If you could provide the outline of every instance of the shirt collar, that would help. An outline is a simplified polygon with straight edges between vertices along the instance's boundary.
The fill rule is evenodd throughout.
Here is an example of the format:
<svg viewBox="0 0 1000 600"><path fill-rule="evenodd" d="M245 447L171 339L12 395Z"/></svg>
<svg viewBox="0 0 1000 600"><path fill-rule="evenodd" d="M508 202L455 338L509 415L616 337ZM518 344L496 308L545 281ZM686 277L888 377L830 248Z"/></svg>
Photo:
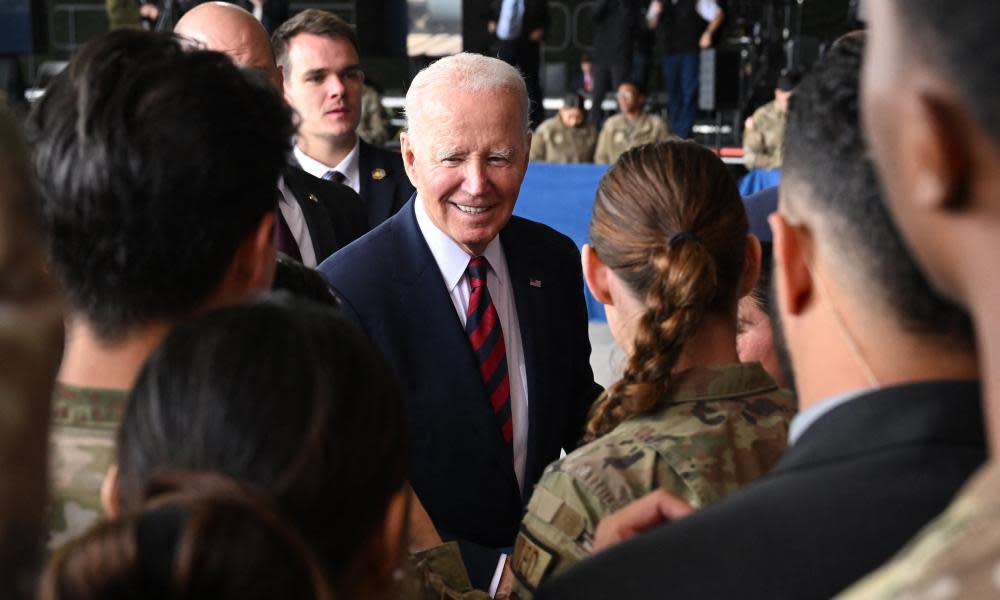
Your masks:
<svg viewBox="0 0 1000 600"><path fill-rule="evenodd" d="M358 139L350 152L339 164L332 166L327 165L309 156L302 151L296 143L293 149L293 153L301 168L314 177L323 178L332 169L341 172L345 177L345 184L353 188L357 187L360 178L359 173L359 157L360 139Z"/></svg>
<svg viewBox="0 0 1000 600"><path fill-rule="evenodd" d="M427 213L422 197L418 193L416 199L414 210L418 226L442 274L449 293L453 291L465 274L469 262L472 257L457 243L433 223ZM496 274L499 266L505 261L499 237L497 235L488 245L483 255L490 264L490 269ZM503 287L504 283L502 277L495 277L496 281Z"/></svg>
<svg viewBox="0 0 1000 600"><path fill-rule="evenodd" d="M831 396L798 413L789 424L788 441L789 446L794 445L808 429L824 416L836 408L871 391L871 387L863 389L854 390Z"/></svg>

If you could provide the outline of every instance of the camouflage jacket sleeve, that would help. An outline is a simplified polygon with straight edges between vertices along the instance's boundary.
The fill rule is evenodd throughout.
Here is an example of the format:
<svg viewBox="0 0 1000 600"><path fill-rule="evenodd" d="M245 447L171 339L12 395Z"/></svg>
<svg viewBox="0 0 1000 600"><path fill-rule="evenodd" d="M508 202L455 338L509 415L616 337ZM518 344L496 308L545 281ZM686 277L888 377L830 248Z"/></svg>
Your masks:
<svg viewBox="0 0 1000 600"><path fill-rule="evenodd" d="M744 132L743 142L744 158L744 165L749 170L760 168L769 162L765 137L760 129L761 123L761 117L763 108L759 108L753 115L750 120L750 127L746 128Z"/></svg>
<svg viewBox="0 0 1000 600"><path fill-rule="evenodd" d="M407 593L401 594L406 600L489 600L490 596L485 592L473 589L456 542L447 542L411 556L411 576L407 584Z"/></svg>
<svg viewBox="0 0 1000 600"><path fill-rule="evenodd" d="M628 453L616 456L608 445L579 449L590 455L570 458L553 464L547 469L534 491L516 541L510 564L515 577L514 590L520 600L531 598L541 581L565 571L574 564L590 555L594 532L600 519L648 493L653 489L665 489L697 505L697 496L678 473L653 450L630 448Z"/></svg>
<svg viewBox="0 0 1000 600"><path fill-rule="evenodd" d="M599 133L594 158L594 162L598 164L607 164L611 162L611 153L612 133L609 128L605 125Z"/></svg>
<svg viewBox="0 0 1000 600"><path fill-rule="evenodd" d="M996 499L1000 494L1000 467L988 463L967 485L946 511L928 525L890 562L839 595L837 600L886 600L920 598L1000 598L1000 503Z"/></svg>

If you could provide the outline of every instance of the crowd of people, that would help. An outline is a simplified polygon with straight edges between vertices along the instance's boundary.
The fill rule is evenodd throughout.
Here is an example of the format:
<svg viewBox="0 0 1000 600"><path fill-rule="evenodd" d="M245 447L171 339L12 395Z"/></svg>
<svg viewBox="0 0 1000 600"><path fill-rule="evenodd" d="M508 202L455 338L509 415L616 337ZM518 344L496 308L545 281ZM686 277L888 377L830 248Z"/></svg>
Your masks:
<svg viewBox="0 0 1000 600"><path fill-rule="evenodd" d="M0 578L9 597L73 600L120 598L659 598L990 598L1000 595L997 474L1000 323L995 268L1000 119L992 94L1000 8L969 1L881 0L870 7L870 30L840 37L784 101L782 186L745 199L720 158L695 142L670 137L617 148L595 194L587 245L512 213L530 159L556 145L560 123L585 121L579 96L532 133L531 88L516 68L496 58L466 52L443 58L418 73L409 85L400 154L370 145L358 137L364 81L354 29L320 9L303 10L269 34L251 12L229 3L202 3L177 21L175 34L124 29L103 35L82 46L21 125L0 113L0 359ZM604 389L593 380L583 286L605 307L610 332L627 355L621 377ZM642 100L640 86L620 87L622 106ZM503 1L496 27L511 34Z"/></svg>

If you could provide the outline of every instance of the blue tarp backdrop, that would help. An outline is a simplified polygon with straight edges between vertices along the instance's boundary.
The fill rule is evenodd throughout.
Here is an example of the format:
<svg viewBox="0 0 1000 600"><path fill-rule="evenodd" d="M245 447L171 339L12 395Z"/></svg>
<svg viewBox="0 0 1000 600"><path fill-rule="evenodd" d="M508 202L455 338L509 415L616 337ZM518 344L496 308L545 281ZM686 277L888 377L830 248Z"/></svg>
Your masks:
<svg viewBox="0 0 1000 600"><path fill-rule="evenodd" d="M599 180L608 167L607 165L533 163L529 165L514 211L516 215L546 224L574 240L580 249L586 241L592 207ZM589 290L585 290L589 319L602 321L606 320L603 306L593 298Z"/></svg>

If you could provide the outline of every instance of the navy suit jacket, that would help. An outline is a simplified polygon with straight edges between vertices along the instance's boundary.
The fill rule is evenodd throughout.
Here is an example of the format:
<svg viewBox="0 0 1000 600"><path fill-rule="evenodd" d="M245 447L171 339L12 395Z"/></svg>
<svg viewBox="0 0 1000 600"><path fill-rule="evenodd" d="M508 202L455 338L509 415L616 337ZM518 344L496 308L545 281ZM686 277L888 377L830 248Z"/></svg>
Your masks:
<svg viewBox="0 0 1000 600"><path fill-rule="evenodd" d="M416 191L405 172L401 155L397 152L377 147L359 140L359 174L360 180L359 193L366 207L369 228L374 228L397 212Z"/></svg>
<svg viewBox="0 0 1000 600"><path fill-rule="evenodd" d="M695 598L828 599L888 560L924 526L946 508L955 493L987 456L978 384L971 382L936 381L879 389L842 405L819 418L785 454L772 472L725 499L677 522L668 524L590 558L541 586L538 599Z"/></svg>
<svg viewBox="0 0 1000 600"><path fill-rule="evenodd" d="M521 333L527 377L529 420L524 489L519 491L509 449L503 441L483 386L475 357L437 265L417 225L413 200L387 221L319 266L341 300L344 312L358 322L384 354L398 378L406 403L410 440L410 477L414 488L443 537L459 541L474 584L486 587L496 565L496 548L512 546L523 512L523 508L544 468L559 456L560 448L576 448L589 406L599 393L589 362L590 347L578 249L570 239L546 226L514 216L499 234L509 269Z"/></svg>
<svg viewBox="0 0 1000 600"><path fill-rule="evenodd" d="M300 206L311 239L318 264L338 250L352 242L368 231L367 219L360 197L350 188L344 185L316 178L297 167L288 165L283 172L285 184Z"/></svg>

